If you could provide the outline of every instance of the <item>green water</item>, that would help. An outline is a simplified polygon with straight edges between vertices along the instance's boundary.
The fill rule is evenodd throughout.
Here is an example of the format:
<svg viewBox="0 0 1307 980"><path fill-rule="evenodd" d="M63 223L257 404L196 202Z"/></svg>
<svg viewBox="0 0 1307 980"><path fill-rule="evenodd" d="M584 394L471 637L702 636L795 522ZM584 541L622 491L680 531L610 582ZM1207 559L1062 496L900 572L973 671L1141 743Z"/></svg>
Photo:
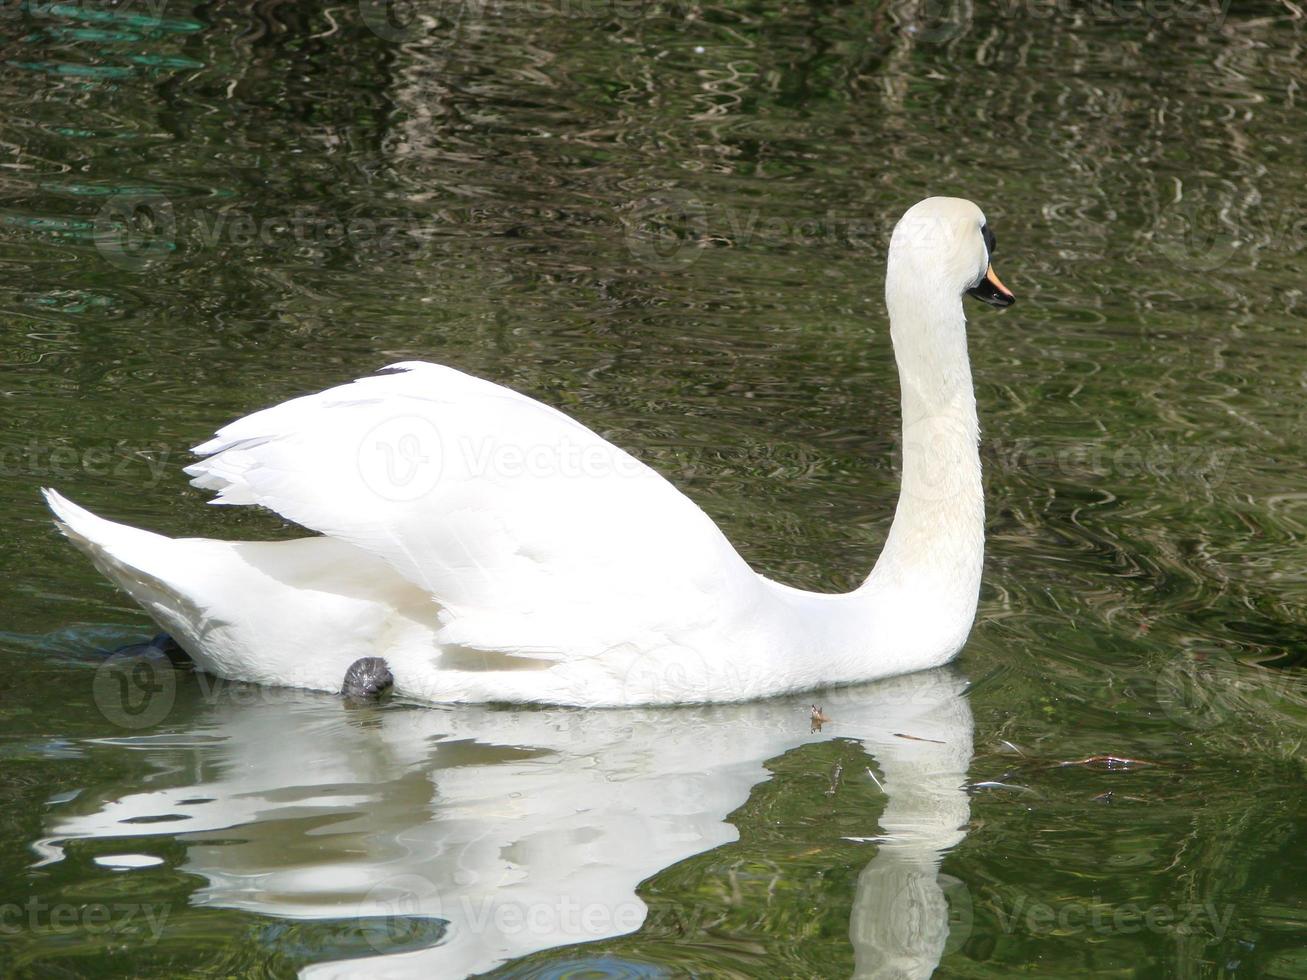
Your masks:
<svg viewBox="0 0 1307 980"><path fill-rule="evenodd" d="M87 1L0 6L1 501L8 516L0 605L0 972L7 976L225 976L448 975L493 967L500 976L1238 976L1307 977L1307 673L1307 363L1303 170L1305 21L1295 4L784 3L594 0L340 5ZM818 695L833 723L810 733L808 699L668 712L445 710L398 704L352 712L330 697L227 686L148 657L105 669L104 651L149 636L153 627L53 531L35 491L48 483L101 514L171 534L273 538L290 532L267 514L208 509L179 473L189 448L233 416L409 358L434 359L506 383L565 409L657 467L704 507L760 572L803 587L844 590L866 575L889 522L896 488L897 387L880 295L886 234L905 206L932 192L977 199L1000 239L996 267L1020 301L1002 315L976 306L969 331L986 460L988 547L978 623L956 666L911 681ZM563 923L566 901L590 915L589 924ZM488 919L458 902L489 894Z"/></svg>

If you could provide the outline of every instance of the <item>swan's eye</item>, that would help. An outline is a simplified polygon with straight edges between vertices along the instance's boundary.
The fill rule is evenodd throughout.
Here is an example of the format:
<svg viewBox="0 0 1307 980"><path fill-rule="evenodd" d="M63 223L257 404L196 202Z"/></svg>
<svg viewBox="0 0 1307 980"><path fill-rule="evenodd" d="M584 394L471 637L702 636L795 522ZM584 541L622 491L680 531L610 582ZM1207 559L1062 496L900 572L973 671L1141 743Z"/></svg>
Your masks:
<svg viewBox="0 0 1307 980"><path fill-rule="evenodd" d="M996 250L996 237L986 224L981 226L981 231L988 253L992 256Z"/></svg>

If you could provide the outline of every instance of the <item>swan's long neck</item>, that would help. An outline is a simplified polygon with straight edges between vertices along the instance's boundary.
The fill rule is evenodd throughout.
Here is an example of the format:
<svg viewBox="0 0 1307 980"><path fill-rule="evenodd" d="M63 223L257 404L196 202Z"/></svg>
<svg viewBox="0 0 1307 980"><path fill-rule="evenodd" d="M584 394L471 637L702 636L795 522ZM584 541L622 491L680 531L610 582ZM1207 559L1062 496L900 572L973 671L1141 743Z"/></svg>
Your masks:
<svg viewBox="0 0 1307 980"><path fill-rule="evenodd" d="M866 585L897 580L905 584L923 577L961 582L970 594L977 586L983 546L983 494L978 446L979 429L966 341L965 322L960 297L923 296L919 291L888 290L891 329L900 376L902 419L902 466L900 498L885 547Z"/></svg>
<svg viewBox="0 0 1307 980"><path fill-rule="evenodd" d="M894 274L893 267L887 283L887 301L900 379L903 429L901 490L894 519L881 555L865 583L849 596L850 616L843 631L852 656L872 656L878 663L912 670L950 660L965 640L974 619L983 557L984 507L978 443L979 429L967 347L961 297Z"/></svg>

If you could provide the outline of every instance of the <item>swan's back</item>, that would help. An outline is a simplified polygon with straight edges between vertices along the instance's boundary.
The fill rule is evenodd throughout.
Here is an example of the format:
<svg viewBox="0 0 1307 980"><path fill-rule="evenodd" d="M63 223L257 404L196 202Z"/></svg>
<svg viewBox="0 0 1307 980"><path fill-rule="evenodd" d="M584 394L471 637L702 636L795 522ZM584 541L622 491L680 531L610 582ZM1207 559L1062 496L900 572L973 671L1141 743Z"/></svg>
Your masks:
<svg viewBox="0 0 1307 980"><path fill-rule="evenodd" d="M516 392L443 366L407 361L382 373L240 418L195 451L209 457L187 469L196 486L217 491L216 503L262 505L303 526L340 540L380 558L442 606L442 643L553 661L599 656L636 636L655 646L749 608L761 593L758 579L704 512L653 470L562 413Z"/></svg>

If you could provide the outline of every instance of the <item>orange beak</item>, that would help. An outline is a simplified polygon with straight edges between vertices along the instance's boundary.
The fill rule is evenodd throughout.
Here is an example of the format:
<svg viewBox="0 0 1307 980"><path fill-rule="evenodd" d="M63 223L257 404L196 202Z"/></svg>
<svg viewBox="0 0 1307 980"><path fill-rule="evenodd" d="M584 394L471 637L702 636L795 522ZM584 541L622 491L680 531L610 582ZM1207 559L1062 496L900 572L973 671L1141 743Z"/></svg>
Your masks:
<svg viewBox="0 0 1307 980"><path fill-rule="evenodd" d="M991 264L987 269L986 275L978 285L968 290L968 294L990 305L1001 308L1009 306L1015 302L1015 296L1002 282L995 273Z"/></svg>

